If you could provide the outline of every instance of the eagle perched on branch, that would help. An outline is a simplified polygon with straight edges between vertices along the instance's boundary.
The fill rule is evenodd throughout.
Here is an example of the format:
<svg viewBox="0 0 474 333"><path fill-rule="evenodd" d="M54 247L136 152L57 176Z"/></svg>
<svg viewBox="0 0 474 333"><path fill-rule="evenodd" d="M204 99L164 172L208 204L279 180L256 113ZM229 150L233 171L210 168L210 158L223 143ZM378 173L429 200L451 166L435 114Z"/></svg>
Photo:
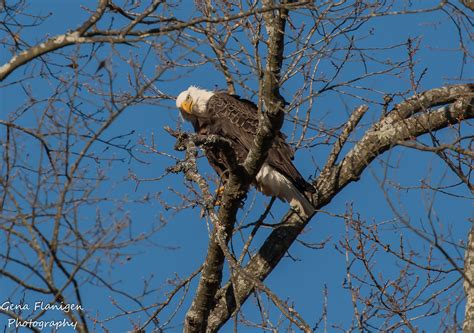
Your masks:
<svg viewBox="0 0 474 333"><path fill-rule="evenodd" d="M204 135L219 135L230 141L238 163L243 163L253 142L259 123L257 106L250 101L242 99L237 96L219 92L214 92L191 86L186 90L180 93L176 100L176 104L185 120L191 122L196 133ZM255 178L254 184L259 191L266 195L273 196L290 203L291 206L299 208L301 212L310 215L314 209L307 197L316 190L306 181L293 164L294 151L285 141L285 136L279 131L270 148L266 159ZM224 182L226 178L226 171L229 167L223 152L216 148L205 149L205 154L210 164Z"/></svg>

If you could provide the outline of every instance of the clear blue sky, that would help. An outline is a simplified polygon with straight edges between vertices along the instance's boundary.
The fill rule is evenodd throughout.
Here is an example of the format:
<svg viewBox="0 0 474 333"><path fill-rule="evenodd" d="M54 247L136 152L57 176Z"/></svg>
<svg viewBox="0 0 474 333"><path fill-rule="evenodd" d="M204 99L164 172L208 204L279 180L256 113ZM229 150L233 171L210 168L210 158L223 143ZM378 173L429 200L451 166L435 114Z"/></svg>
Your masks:
<svg viewBox="0 0 474 333"><path fill-rule="evenodd" d="M343 220L318 213L301 239L316 243L331 238L323 250L310 250L296 243L289 251L298 261L285 257L266 281L267 285L283 299L293 301L296 309L312 326L322 312L324 285L328 293L328 325L348 326L352 317L352 307L349 293L342 288L345 278L345 257L336 250L345 233ZM129 204L124 207L124 214L131 216L133 233L145 231L162 216L168 220L167 225L150 240L138 246L123 250L133 258L110 267L110 279L123 289L136 293L142 289L144 280L151 276L155 287L163 286L167 291L166 281L176 274L184 278L199 267L205 257L208 238L208 232L205 220L199 217L199 209L188 209L177 214L165 210L156 199L146 204ZM377 47L406 42L408 38L421 37L416 69L419 74L426 66L428 70L422 82L422 88L427 89L455 82L459 76L462 60L459 53L451 51L458 47L455 27L446 15L437 12L427 14L386 17L373 20L353 35L368 35L358 46ZM373 163L363 174L360 181L347 187L325 210L334 214L344 214L350 204L362 219L377 224L394 218L376 178L383 178L384 163L389 163L388 173L391 179L403 186L419 186L422 180L432 181L435 186L456 183L455 178L439 158L431 154L396 148ZM110 181L99 193L118 197L140 198L149 194L153 198L160 191L165 199L177 202L178 198L168 188L183 190L182 175L171 175L158 182L142 183L136 190L133 182L124 180L130 170L142 178L156 177L175 162L165 157L147 155L147 165L134 162L118 164L108 170ZM137 143L141 137L149 140L153 132L160 150L183 156L173 151L174 140L163 130L164 126L175 127L179 119L172 100L164 102L162 106L138 105L127 110L105 134L106 139L135 129L132 141ZM52 16L41 27L27 30L28 34L23 36L33 44L42 40L46 34L53 35L78 26L87 15L79 6L80 3L94 5L95 1L52 1L42 0L31 3L31 11L51 12ZM449 234L455 242L466 238L471 210L469 201L438 193L435 199L437 230ZM204 66L178 79L157 83L157 88L174 96L192 84L211 89L225 87L225 79L210 66ZM318 112L315 121L341 122L350 110L361 104L361 100L333 93L322 96L316 102ZM390 191L396 206L401 208L415 225L426 224L429 192L408 190L401 192ZM84 302L89 315L99 312L102 319L117 313L110 298L117 297L104 288L84 285ZM295 163L305 176L314 174L315 166L323 167L327 154L326 148L318 148L297 152ZM409 89L409 83L405 74L400 78L383 76L363 81L362 85L389 92ZM24 95L18 89L6 88L0 90L1 120L23 103ZM401 233L419 252L427 251L429 244L421 240L408 230L391 230L388 226L383 239L396 245ZM380 255L375 268L378 273L388 276L398 273L396 261ZM255 197L257 209L246 220L250 221L260 214L263 206L270 199L250 191L246 208ZM131 321L124 317L104 324L113 332L124 331ZM181 322L188 307L196 286L196 280L192 285L184 305L173 320L176 325ZM401 47L381 54L395 61L405 57L406 48ZM362 123L367 124L381 115L380 107L370 104L370 111ZM253 300L249 298L246 315L258 320L259 315ZM342 80L361 70L359 62L355 62L342 74ZM32 82L36 95L48 94L50 87L42 87L42 81ZM192 6L185 2L179 12L182 18L194 16ZM438 325L436 321L425 320L418 325L428 331L434 331ZM279 202L273 213L275 223L288 207ZM146 299L145 303L149 304L166 299L162 291ZM118 47L144 58L145 49ZM289 101L297 86L287 86L282 94ZM0 279L0 298L8 295L5 279ZM474 73L471 65L464 68L464 78L472 78ZM93 219L97 211L82 212L86 220ZM24 117L24 125L33 126L35 119ZM24 73L21 67L9 80L21 77ZM118 81L118 89L128 89L123 78ZM467 195L467 190L457 187L452 193ZM2 49L1 62L9 58L9 53ZM202 166L205 173L213 174L203 160ZM330 70L331 63L322 65L321 71ZM146 69L151 73L154 64L148 61ZM101 54L108 55L111 49L105 46ZM442 138L450 138L449 130L444 130ZM138 321L145 319L142 314L131 318ZM454 273L448 276L452 281L460 276ZM119 297L124 306L135 307ZM284 128L288 133L292 128L288 123ZM170 315L173 307L162 313ZM179 332L181 328L177 327L169 332ZM101 207L105 212L114 208ZM273 319L277 319L277 312L273 311ZM423 5L437 1L423 1ZM64 52L73 52L73 46ZM262 234L257 243L265 239ZM5 317L0 317L1 327Z"/></svg>

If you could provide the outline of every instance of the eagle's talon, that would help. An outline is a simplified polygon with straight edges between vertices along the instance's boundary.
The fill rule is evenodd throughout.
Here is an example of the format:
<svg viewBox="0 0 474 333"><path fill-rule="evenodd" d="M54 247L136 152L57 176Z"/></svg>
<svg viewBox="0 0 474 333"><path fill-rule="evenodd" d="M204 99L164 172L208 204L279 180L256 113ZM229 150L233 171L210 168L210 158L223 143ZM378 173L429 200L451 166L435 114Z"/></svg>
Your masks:
<svg viewBox="0 0 474 333"><path fill-rule="evenodd" d="M222 204L222 203L221 199L223 194L225 190L225 187L223 186L221 186L215 190L215 195L216 197L214 205L217 206L221 206Z"/></svg>
<svg viewBox="0 0 474 333"><path fill-rule="evenodd" d="M221 186L215 190L215 192L216 196L221 197L223 194L225 190L225 187L223 186Z"/></svg>

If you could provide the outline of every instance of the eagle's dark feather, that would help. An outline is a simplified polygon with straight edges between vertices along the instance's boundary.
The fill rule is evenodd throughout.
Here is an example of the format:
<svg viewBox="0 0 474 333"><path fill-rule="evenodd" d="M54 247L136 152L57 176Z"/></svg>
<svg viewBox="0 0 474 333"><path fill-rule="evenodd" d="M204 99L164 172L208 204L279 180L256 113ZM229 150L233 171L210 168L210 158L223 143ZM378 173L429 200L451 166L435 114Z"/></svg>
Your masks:
<svg viewBox="0 0 474 333"><path fill-rule="evenodd" d="M194 119L186 119L191 121L196 132L202 134L214 134L222 136L229 140L233 143L233 147L238 162L243 163L253 142L258 126L258 111L255 104L247 100L240 99L239 97L223 93L215 93L209 100L207 104L207 119L192 117ZM290 180L301 193L314 192L314 188L309 184L305 180L295 167L292 162L294 155L294 150L286 143L284 134L278 132L270 149L269 149L267 158L265 162ZM222 178L226 178L225 172L228 168L226 161L219 148L206 149L206 155L210 163L216 171Z"/></svg>

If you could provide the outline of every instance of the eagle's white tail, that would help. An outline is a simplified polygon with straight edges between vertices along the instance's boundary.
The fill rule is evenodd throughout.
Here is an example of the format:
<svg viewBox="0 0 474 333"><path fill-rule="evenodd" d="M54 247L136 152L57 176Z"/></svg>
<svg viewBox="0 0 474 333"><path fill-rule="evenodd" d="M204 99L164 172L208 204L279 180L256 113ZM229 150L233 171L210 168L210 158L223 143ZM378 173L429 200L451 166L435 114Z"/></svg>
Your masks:
<svg viewBox="0 0 474 333"><path fill-rule="evenodd" d="M259 190L266 195L275 196L289 203L293 207L297 207L301 212L308 216L312 215L315 210L313 206L308 200L305 195L298 190L289 179L266 163L265 162L256 176L256 180L258 185L258 190Z"/></svg>

